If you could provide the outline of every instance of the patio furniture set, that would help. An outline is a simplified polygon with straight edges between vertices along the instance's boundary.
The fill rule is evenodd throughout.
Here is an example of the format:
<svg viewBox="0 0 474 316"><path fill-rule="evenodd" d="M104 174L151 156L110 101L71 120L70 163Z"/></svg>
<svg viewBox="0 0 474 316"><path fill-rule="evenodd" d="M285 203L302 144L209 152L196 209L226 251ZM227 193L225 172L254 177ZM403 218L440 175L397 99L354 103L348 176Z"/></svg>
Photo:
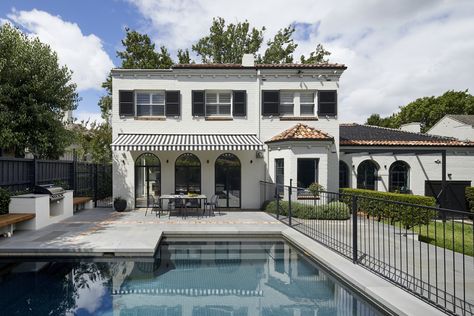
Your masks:
<svg viewBox="0 0 474 316"><path fill-rule="evenodd" d="M155 216L161 217L162 213L166 211L170 218L173 211L177 211L184 218L188 216L188 209L200 216L205 216L207 211L208 216L214 215L214 211L218 210L220 215L220 211L218 208L218 203L219 195L213 195L209 201L206 195L199 194L197 195L169 194L165 194L156 198L153 196L149 196L148 207L145 213L145 217L148 212L155 213ZM166 209L163 206L165 200L168 201Z"/></svg>

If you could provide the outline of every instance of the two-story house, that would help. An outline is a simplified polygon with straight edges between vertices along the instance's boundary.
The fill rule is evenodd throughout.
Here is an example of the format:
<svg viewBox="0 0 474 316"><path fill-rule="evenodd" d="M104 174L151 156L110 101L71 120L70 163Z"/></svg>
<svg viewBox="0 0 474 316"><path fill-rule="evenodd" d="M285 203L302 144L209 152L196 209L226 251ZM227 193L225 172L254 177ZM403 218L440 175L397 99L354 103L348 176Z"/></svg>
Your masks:
<svg viewBox="0 0 474 316"><path fill-rule="evenodd" d="M294 179L294 184L304 188L317 181L330 191L338 191L339 147L339 128L337 99L340 77L347 67L340 64L282 64L276 65L254 64L253 55L245 55L242 64L194 64L176 65L169 69L116 69L112 70L113 94L112 116L113 138L113 189L115 197L120 196L127 200L129 208L147 207L148 196L157 197L162 194L196 192L208 196L219 195L219 207L255 209L260 207L260 180L268 180L288 184L290 179Z"/></svg>

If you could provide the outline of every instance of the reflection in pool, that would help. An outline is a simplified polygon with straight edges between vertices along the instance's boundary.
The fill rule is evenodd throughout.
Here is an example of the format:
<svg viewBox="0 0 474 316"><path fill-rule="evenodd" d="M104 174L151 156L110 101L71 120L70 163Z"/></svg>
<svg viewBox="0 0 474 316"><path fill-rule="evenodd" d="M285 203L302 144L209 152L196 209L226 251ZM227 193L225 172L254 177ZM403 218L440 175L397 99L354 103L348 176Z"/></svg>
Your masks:
<svg viewBox="0 0 474 316"><path fill-rule="evenodd" d="M0 264L0 311L6 315L167 315L219 316L274 315L308 316L313 315L379 315L378 311L324 272L315 264L290 245L280 241L197 241L189 242L164 240L154 260L108 259L92 262L13 262Z"/></svg>

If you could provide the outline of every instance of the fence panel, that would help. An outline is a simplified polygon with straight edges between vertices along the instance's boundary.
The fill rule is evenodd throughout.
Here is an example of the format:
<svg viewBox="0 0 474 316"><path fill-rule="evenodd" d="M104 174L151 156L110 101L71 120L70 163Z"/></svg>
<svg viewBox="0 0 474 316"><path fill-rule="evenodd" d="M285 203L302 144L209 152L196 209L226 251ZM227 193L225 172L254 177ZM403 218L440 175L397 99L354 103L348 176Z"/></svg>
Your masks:
<svg viewBox="0 0 474 316"><path fill-rule="evenodd" d="M474 233L471 213L390 201L353 195L322 191L311 193L307 189L262 182L263 208L286 224L360 265L396 284L447 313L463 315L474 315Z"/></svg>

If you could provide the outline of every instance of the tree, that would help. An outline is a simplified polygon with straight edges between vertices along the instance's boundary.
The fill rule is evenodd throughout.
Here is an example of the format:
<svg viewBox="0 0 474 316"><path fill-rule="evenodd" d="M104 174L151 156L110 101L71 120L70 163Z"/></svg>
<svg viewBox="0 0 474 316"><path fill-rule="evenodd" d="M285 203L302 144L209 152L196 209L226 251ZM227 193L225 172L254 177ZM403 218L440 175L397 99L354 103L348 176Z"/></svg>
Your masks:
<svg viewBox="0 0 474 316"><path fill-rule="evenodd" d="M451 90L446 92L442 95L437 97L433 96L420 98L404 106L401 106L399 112L395 113L388 117L382 118L377 122L373 114L367 121L368 125L370 120L370 125L387 126L397 128L404 124L412 122L421 122L422 132L426 132L428 130L445 115L450 114L461 114L474 115L474 96L468 93L468 90L462 91L457 91Z"/></svg>
<svg viewBox="0 0 474 316"><path fill-rule="evenodd" d="M324 48L322 44L317 44L316 50L313 52L311 52L309 57L307 58L306 59L304 55L301 56L300 60L302 64L311 64L322 63L326 63L330 60L324 58L326 57L324 56L328 56L332 54Z"/></svg>
<svg viewBox="0 0 474 316"><path fill-rule="evenodd" d="M263 38L264 26L260 29L255 28L251 28L248 21L231 24L226 25L224 18L218 17L213 19L210 29L210 34L198 40L196 44L192 45L192 49L197 55L201 57L203 63L241 63L242 56L245 54L256 54L262 44Z"/></svg>
<svg viewBox="0 0 474 316"><path fill-rule="evenodd" d="M385 118L381 118L379 114L372 114L367 120L365 124L370 125L384 127L391 127L391 124L390 117Z"/></svg>
<svg viewBox="0 0 474 316"><path fill-rule="evenodd" d="M287 27L279 30L272 40L267 41L268 48L265 51L263 57L259 56L257 61L260 63L272 64L287 63L293 63L293 54L296 49L298 45L294 43L292 36L295 31L293 24Z"/></svg>
<svg viewBox="0 0 474 316"><path fill-rule="evenodd" d="M71 82L71 71L65 66L59 66L57 55L48 45L41 43L38 38L31 38L7 23L0 26L0 148L14 151L17 156L22 156L27 148L37 158L58 158L70 143L70 133L65 127L62 121L65 111L74 110L77 106L79 98L76 92L76 85Z"/></svg>
<svg viewBox="0 0 474 316"><path fill-rule="evenodd" d="M188 64L193 63L191 60L189 51L188 49L182 50L183 49L178 49L177 53L178 61L179 64Z"/></svg>

